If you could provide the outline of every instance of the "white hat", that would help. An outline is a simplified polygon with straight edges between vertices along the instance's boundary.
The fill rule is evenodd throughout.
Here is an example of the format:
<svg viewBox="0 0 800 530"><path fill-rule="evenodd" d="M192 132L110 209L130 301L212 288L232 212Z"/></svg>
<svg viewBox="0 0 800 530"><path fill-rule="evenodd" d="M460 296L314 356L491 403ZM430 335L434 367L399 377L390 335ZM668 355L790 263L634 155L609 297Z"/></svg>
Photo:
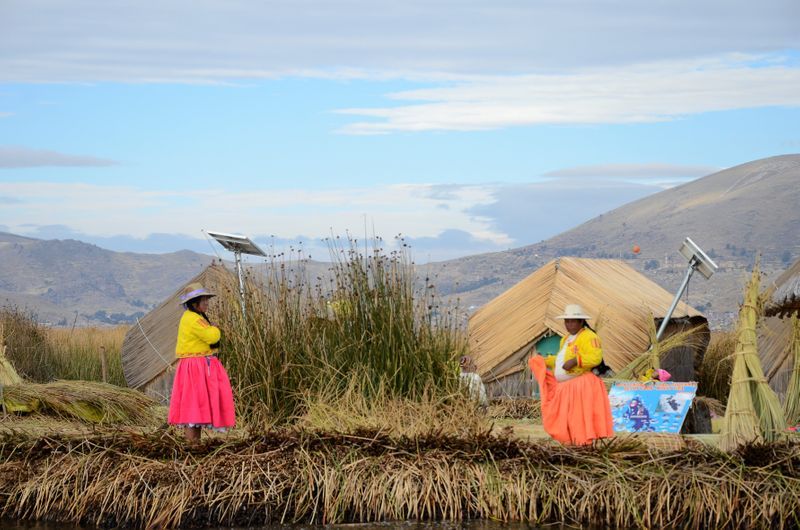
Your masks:
<svg viewBox="0 0 800 530"><path fill-rule="evenodd" d="M585 312L581 306L577 304L569 304L565 306L564 314L554 317L560 319L582 319L587 320L592 318L587 314Z"/></svg>

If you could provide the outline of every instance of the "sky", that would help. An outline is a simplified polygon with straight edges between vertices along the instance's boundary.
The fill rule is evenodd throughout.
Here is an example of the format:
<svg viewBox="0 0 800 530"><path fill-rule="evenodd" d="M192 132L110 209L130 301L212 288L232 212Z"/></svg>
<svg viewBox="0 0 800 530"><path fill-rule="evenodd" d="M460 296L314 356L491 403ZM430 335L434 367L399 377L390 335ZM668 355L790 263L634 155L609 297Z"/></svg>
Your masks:
<svg viewBox="0 0 800 530"><path fill-rule="evenodd" d="M534 244L633 200L745 162L800 150L800 1L617 0L351 1L174 1L0 0L0 231L47 239L80 239L115 251L172 252L184 249L224 255L205 230L248 235L272 253L299 246L314 259L328 258L326 236L381 237L390 248L402 237L417 261L440 260Z"/></svg>

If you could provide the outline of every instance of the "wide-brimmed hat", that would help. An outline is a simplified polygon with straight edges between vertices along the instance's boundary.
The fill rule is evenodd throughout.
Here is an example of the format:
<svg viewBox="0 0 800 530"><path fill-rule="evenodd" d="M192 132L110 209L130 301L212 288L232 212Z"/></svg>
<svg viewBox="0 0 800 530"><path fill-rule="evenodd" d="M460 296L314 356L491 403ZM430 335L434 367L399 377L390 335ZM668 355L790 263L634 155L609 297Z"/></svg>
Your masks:
<svg viewBox="0 0 800 530"><path fill-rule="evenodd" d="M588 315L579 304L569 304L565 306L564 314L554 317L560 319L582 319L587 320L592 318Z"/></svg>
<svg viewBox="0 0 800 530"><path fill-rule="evenodd" d="M185 304L194 299L201 297L212 297L216 295L204 288L202 284L198 282L194 282L186 286L183 293L180 298L181 303Z"/></svg>

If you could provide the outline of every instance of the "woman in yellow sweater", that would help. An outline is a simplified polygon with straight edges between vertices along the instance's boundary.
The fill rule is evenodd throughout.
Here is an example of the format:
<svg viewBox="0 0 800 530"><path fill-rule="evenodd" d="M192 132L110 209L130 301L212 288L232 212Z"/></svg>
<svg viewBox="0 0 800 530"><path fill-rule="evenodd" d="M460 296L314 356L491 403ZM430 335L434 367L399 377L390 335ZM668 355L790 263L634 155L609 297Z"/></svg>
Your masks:
<svg viewBox="0 0 800 530"><path fill-rule="evenodd" d="M199 283L191 283L185 290L181 298L185 311L180 321L176 349L176 356L179 360L172 388L168 420L170 424L184 427L186 439L190 441L196 441L200 439L202 427L224 430L233 426L235 422L235 416L232 391L227 373L216 355L221 334L219 328L212 325L206 315L210 298L216 295L207 290Z"/></svg>
<svg viewBox="0 0 800 530"><path fill-rule="evenodd" d="M585 322L590 318L578 304L566 305L564 314L556 317L564 320L568 335L562 338L558 354L545 359L538 355L529 358L529 365L540 386L542 417L545 430L555 439L563 443L582 445L590 443L596 439L613 435L613 423L608 396L603 381L592 372L592 368L603 366L602 349L599 337Z"/></svg>

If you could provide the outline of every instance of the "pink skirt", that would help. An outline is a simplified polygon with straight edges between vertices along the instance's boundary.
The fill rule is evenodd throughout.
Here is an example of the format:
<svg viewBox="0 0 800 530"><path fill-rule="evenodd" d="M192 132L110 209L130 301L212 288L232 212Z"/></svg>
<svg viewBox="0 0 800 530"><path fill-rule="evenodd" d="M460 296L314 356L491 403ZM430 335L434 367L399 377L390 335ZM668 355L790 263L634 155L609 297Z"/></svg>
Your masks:
<svg viewBox="0 0 800 530"><path fill-rule="evenodd" d="M169 408L168 422L174 425L211 427L217 429L224 429L234 426L235 416L232 390L228 376L224 368L215 356L184 358L179 360L174 379Z"/></svg>

